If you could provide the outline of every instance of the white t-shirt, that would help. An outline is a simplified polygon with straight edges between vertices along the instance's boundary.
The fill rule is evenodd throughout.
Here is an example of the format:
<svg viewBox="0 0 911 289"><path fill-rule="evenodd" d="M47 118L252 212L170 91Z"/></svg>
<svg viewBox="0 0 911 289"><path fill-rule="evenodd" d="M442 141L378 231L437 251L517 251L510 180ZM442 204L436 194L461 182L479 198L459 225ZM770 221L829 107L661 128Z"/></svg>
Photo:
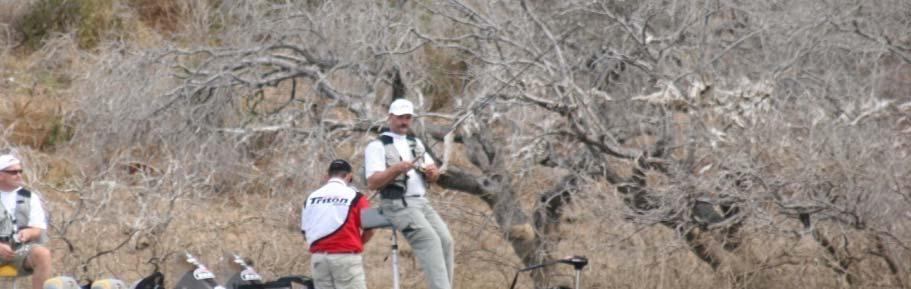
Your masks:
<svg viewBox="0 0 911 289"><path fill-rule="evenodd" d="M47 226L45 212L38 194L32 192L30 202L31 209L30 210L28 227L38 228L46 230ZM17 197L17 191L22 188L18 188L10 192L0 191L0 200L9 215L15 218L16 203Z"/></svg>
<svg viewBox="0 0 911 289"><path fill-rule="evenodd" d="M384 146L380 140L374 140L368 144L365 150L365 174L368 178L375 173L387 170ZM414 197L415 196L423 196L427 193L423 178L416 170L412 169L406 173L408 177L406 184L406 196ZM404 161L413 161L414 157L405 135L401 135L390 132L384 132L383 135L387 135L393 137L393 144ZM424 154L423 165L436 164L429 154ZM416 145L421 148L425 148L422 142L416 138Z"/></svg>

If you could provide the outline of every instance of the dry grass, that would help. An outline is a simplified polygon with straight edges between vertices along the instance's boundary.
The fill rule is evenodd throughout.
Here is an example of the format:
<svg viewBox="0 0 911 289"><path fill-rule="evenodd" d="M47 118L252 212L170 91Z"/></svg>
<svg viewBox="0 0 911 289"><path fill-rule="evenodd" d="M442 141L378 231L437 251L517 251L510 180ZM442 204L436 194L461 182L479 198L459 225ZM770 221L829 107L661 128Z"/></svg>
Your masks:
<svg viewBox="0 0 911 289"><path fill-rule="evenodd" d="M134 8L139 16L141 21L161 32L167 34L178 32L182 26L182 22L185 18L188 8L184 1L172 0L127 0L128 4Z"/></svg>
<svg viewBox="0 0 911 289"><path fill-rule="evenodd" d="M223 277L227 277L229 254L238 253L254 260L259 271L268 279L291 274L309 274L309 255L304 241L297 229L297 210L307 193L320 185L316 176L303 173L301 185L288 187L278 192L263 187L221 196L209 195L186 195L173 204L174 219L164 230L141 231L131 238L135 223L143 213L148 220L156 220L170 205L150 192L131 185L85 180L84 191L111 192L86 199L87 207L97 211L89 219L76 221L63 237L58 233L49 245L55 253L56 273L90 278L115 277L131 282L150 272L149 259L154 256L168 256L162 268L168 277L168 284L173 284L186 269L181 254L189 250ZM584 255L591 261L582 274L583 288L834 288L840 286L837 277L818 258L821 248L806 236L795 241L760 235L752 236L734 254L721 252L727 264L715 272L693 255L672 230L660 226L644 227L623 221L617 199L608 195L602 211L583 211L585 204L573 204L572 222L563 225L556 256ZM433 195L434 205L448 222L456 243L456 288L506 288L520 263L508 243L502 238L490 212L480 200L462 193L435 189ZM62 190L79 177L63 176L71 182L61 185L52 185L46 181L61 177L50 174L52 166L74 167L68 162L53 162L64 153L45 154L28 151L32 163L39 167L29 178L41 186L56 220L66 220L78 207L79 191ZM382 231L366 246L365 263L371 289L391 287L388 231ZM419 267L407 243L402 240L400 264L403 288L426 288ZM520 190L551 185L551 171L534 171L523 181ZM570 267L559 264L554 283L572 286L573 273ZM338 148L340 154L349 156L357 163L362 157L358 146ZM859 273L872 277L883 266L874 261L867 261ZM83 272L82 262L98 252L119 247L116 251L94 259ZM263 165L261 174L248 177L264 179L275 172ZM529 275L521 275L519 288L531 288ZM785 252L793 262L777 263ZM865 249L862 241L851 250L860 251ZM610 191L609 186L602 186L592 191ZM64 238L74 245L74 250L69 250ZM144 205L145 213L136 210Z"/></svg>
<svg viewBox="0 0 911 289"><path fill-rule="evenodd" d="M13 140L13 144L43 149L51 149L58 144L67 140L71 134L70 129L63 123L61 106L54 103L53 99L28 97L26 98L7 98L0 103L0 107L5 107L0 112L0 123L4 124L9 139Z"/></svg>
<svg viewBox="0 0 911 289"><path fill-rule="evenodd" d="M46 38L45 45L32 56L12 55L0 44L0 142L26 156L32 168L26 178L45 195L54 219L72 223L63 231L64 222L58 223L50 246L54 253L56 274L93 278L112 276L131 282L151 272L150 258L163 256L168 259L161 265L171 286L186 268L180 254L189 250L225 278L230 252L248 256L267 279L292 274L309 274L309 254L297 228L297 210L308 192L318 187L320 160L295 155L299 162L291 162L268 148L283 138L281 134L263 134L245 144L244 151L254 155L256 169L222 177L214 182L235 184L229 192L183 195L172 204L155 196L166 195L171 187L163 186L161 191L144 190L142 182L159 181L164 161L158 152L168 149L140 144L111 154L129 155L129 160L154 169L129 172L135 163L122 163L123 171L101 177L82 175L85 170L71 158L79 152L60 144L67 142L72 129L66 118L71 106L68 88L83 61L74 40L65 35ZM645 226L624 221L623 206L609 185L594 184L589 195L572 204L564 219L555 256L586 255L591 262L582 275L583 288L834 288L844 285L827 265L822 248L807 235L791 238L759 233L749 236L736 252L713 251L724 258L723 266L715 271L693 255L674 230L659 226ZM508 242L504 240L486 204L467 194L434 188L433 203L449 225L456 243L456 288L506 288L520 264ZM129 40L139 47L152 46L166 35L191 25L180 21L187 13L198 13L180 1L125 0L134 11L122 15L107 10L100 16L105 22L116 16L125 30L134 32ZM432 68L424 80L431 110L447 110L452 103L450 95L459 93L462 83L450 76L465 71L465 63L456 61L454 56L427 48L423 51ZM390 288L389 231L381 231L367 246L364 254L370 288ZM518 176L516 190L525 209L535 205L535 193L554 184L554 178L564 172L547 169L528 169ZM400 264L404 288L426 288L418 265L409 246L402 239ZM290 90L287 83L275 89L268 89L255 110L252 101L238 105L240 109L263 114L283 104ZM326 154L350 159L355 167L361 167L363 147L370 138L364 137L325 150ZM869 257L853 267L862 280L877 280L886 272L881 261ZM22 13L25 1L0 2L0 34ZM798 161L782 152L768 150L763 156L771 171L780 171ZM908 84L908 69L896 71L890 94L897 94ZM870 242L862 236L851 235L851 252L870 250ZM561 264L555 284L572 285L572 269ZM141 222L164 222L170 209L174 220L150 230ZM628 141L629 146L642 147L655 141L648 137ZM358 81L345 82L344 75L331 75L333 82L352 88ZM470 166L463 152L457 152L453 163ZM519 288L531 288L529 275L521 275ZM312 88L299 83L298 94L312 93ZM341 119L348 116L342 108L330 112ZM872 281L858 286L876 287L888 283ZM688 126L690 119L674 116L681 126ZM73 214L88 209L93 213L74 219ZM83 265L92 255L111 250L111 254L104 254ZM627 164L619 164L618 171L628 176ZM10 36L0 35L0 43L9 45ZM824 231L837 234L841 228L825 227ZM588 206L595 197L600 202L597 209ZM703 241L718 247L718 241L707 238ZM293 166L282 171L275 165Z"/></svg>
<svg viewBox="0 0 911 289"><path fill-rule="evenodd" d="M70 88L75 79L75 74L80 72L85 62L84 53L78 50L76 41L68 35L60 35L48 39L42 48L33 52L16 51L6 55L0 55L0 97L0 133L14 146L25 147L48 152L52 152L69 141L73 134L74 127L68 115L73 108L73 99Z"/></svg>
<svg viewBox="0 0 911 289"><path fill-rule="evenodd" d="M32 1L6 1L0 2L0 57L2 57L19 43L21 36L16 29L18 21L25 9Z"/></svg>
<svg viewBox="0 0 911 289"><path fill-rule="evenodd" d="M837 278L825 267L809 260L819 249L810 241L794 242L761 238L752 240L740 250L751 259L762 260L784 249L800 255L802 262L766 268L751 267L752 261L735 262L715 272L688 252L671 231L660 227L642 228L619 221L584 219L572 226L567 226L556 256L585 255L591 262L582 275L585 288L699 288L719 286L726 287L745 272L755 272L737 288L832 288L838 286ZM99 258L88 267L90 276L113 276L131 281L148 272L150 267L145 263L153 253L167 251L176 254L163 267L172 285L185 269L179 255L185 250L195 254L213 269L225 276L230 259L223 257L231 253L237 253L253 258L261 274L270 279L289 274L309 274L309 258L305 243L296 229L296 217L293 212L303 195L266 198L261 194L238 194L229 199L188 199L178 202L176 211L183 212L166 233L158 236L140 236L116 253ZM449 224L457 246L456 288L505 288L519 264L510 247L499 236L482 204L476 199L460 193L440 192L433 199ZM92 252L115 246L128 235L128 223L137 215L128 213L117 217L122 223L89 223L70 238L78 244L79 252L68 253L59 238L50 243L57 255L58 273L80 273L76 262ZM391 286L389 253L390 237L389 231L382 231L366 246L365 263L371 289ZM405 288L426 288L419 267L406 242L402 241L400 255L402 283ZM573 269L559 266L555 283L572 285ZM115 198L124 203L132 203L130 192L120 192ZM520 277L520 288L530 288L530 281L526 274ZM802 275L781 274L801 269ZM158 244L148 247L144 245L156 240ZM50 193L51 199L56 200L60 195ZM56 212L65 213L69 211L58 207Z"/></svg>

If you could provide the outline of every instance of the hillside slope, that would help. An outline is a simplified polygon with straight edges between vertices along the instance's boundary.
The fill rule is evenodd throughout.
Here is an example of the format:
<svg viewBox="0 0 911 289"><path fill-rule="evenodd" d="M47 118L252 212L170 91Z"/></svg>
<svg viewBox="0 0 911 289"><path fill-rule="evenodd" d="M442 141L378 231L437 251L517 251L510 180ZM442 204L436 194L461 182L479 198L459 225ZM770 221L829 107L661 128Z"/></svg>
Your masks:
<svg viewBox="0 0 911 289"><path fill-rule="evenodd" d="M433 189L432 200L451 228L456 244L456 288L504 288L518 268L569 255L585 255L591 262L583 274L583 288L763 288L908 287L911 270L911 198L909 157L911 125L911 4L906 1L849 2L635 1L431 1L31 0L0 3L0 152L13 152L26 160L28 184L44 194L54 221L51 231L56 273L89 279L112 276L133 282L159 265L172 285L185 268L181 255L188 250L218 271L225 271L233 253L249 256L266 278L309 273L309 253L296 225L299 208L307 193L319 187L326 161L344 157L360 168L365 147L385 120L385 106L396 96L408 97L420 106L417 132L450 170ZM389 232L382 232L367 247L365 258L370 288L390 287ZM572 269L558 266L520 279L521 288L572 285ZM404 288L425 288L417 263L406 244L401 263Z"/></svg>

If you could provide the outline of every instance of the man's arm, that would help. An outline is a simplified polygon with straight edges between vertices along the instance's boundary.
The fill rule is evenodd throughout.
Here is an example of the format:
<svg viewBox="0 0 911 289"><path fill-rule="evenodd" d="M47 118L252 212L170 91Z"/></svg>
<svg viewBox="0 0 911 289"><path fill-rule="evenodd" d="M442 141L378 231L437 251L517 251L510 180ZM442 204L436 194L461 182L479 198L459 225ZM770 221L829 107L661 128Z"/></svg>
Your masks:
<svg viewBox="0 0 911 289"><path fill-rule="evenodd" d="M34 228L30 227L21 230L18 232L19 236L20 242L24 243L32 241L36 241L40 239L43 230L39 228Z"/></svg>
<svg viewBox="0 0 911 289"><path fill-rule="evenodd" d="M28 242L39 241L42 235L48 226L47 221L47 217L43 202L42 202L40 194L33 192L30 202L29 222L26 227L18 232L19 237L19 241L23 243Z"/></svg>
<svg viewBox="0 0 911 289"><path fill-rule="evenodd" d="M372 237L375 234L375 230L371 229L372 230L363 230L362 232L361 239L363 244L366 244Z"/></svg>
<svg viewBox="0 0 911 289"><path fill-rule="evenodd" d="M358 193L360 196L356 205L358 223L359 227L363 225L360 221L362 217L363 212L370 207L368 199L364 194ZM362 244L365 244L371 239L375 232L375 230L371 229L365 229L361 228L361 240Z"/></svg>
<svg viewBox="0 0 911 289"><path fill-rule="evenodd" d="M305 206L299 210L298 211L297 218L295 219L299 220L299 222L297 227L299 228L301 235L305 242L306 242L306 232L304 228L304 210L306 210L306 206Z"/></svg>
<svg viewBox="0 0 911 289"><path fill-rule="evenodd" d="M405 162L403 161L392 166L383 171L377 172L369 176L367 180L368 189L373 190L383 187L389 184L397 177L401 174L405 173L413 168L414 168L414 162Z"/></svg>
<svg viewBox="0 0 911 289"><path fill-rule="evenodd" d="M393 181L399 174L407 172L414 167L414 162L402 162L389 167L386 167L385 150L381 142L375 141L369 144L365 149L365 171L367 175L367 189L374 190L385 186Z"/></svg>

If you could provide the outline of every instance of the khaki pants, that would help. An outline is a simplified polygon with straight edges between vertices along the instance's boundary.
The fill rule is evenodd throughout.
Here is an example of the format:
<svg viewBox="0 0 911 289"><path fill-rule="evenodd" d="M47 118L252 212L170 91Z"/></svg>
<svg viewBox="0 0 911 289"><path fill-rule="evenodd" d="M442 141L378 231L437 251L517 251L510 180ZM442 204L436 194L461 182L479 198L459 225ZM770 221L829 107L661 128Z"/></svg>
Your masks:
<svg viewBox="0 0 911 289"><path fill-rule="evenodd" d="M315 253L311 255L311 272L316 289L327 289L331 288L340 289L366 289L365 275L362 258L361 254L335 254Z"/></svg>
<svg viewBox="0 0 911 289"><path fill-rule="evenodd" d="M25 263L30 253L33 248L42 245L34 244L21 244L14 252L15 255L12 260L6 261L0 260L0 265L8 264L12 264L18 271L20 276L24 276L33 273L34 268L26 268Z"/></svg>
<svg viewBox="0 0 911 289"><path fill-rule="evenodd" d="M451 289L454 269L453 255L454 257L453 242L448 227L435 210L431 207L426 198L420 197L416 198L406 198L407 206L403 205L402 199L382 199L381 212L386 217L395 225L396 229L401 231L412 248L414 256L418 258L427 281L429 289Z"/></svg>

